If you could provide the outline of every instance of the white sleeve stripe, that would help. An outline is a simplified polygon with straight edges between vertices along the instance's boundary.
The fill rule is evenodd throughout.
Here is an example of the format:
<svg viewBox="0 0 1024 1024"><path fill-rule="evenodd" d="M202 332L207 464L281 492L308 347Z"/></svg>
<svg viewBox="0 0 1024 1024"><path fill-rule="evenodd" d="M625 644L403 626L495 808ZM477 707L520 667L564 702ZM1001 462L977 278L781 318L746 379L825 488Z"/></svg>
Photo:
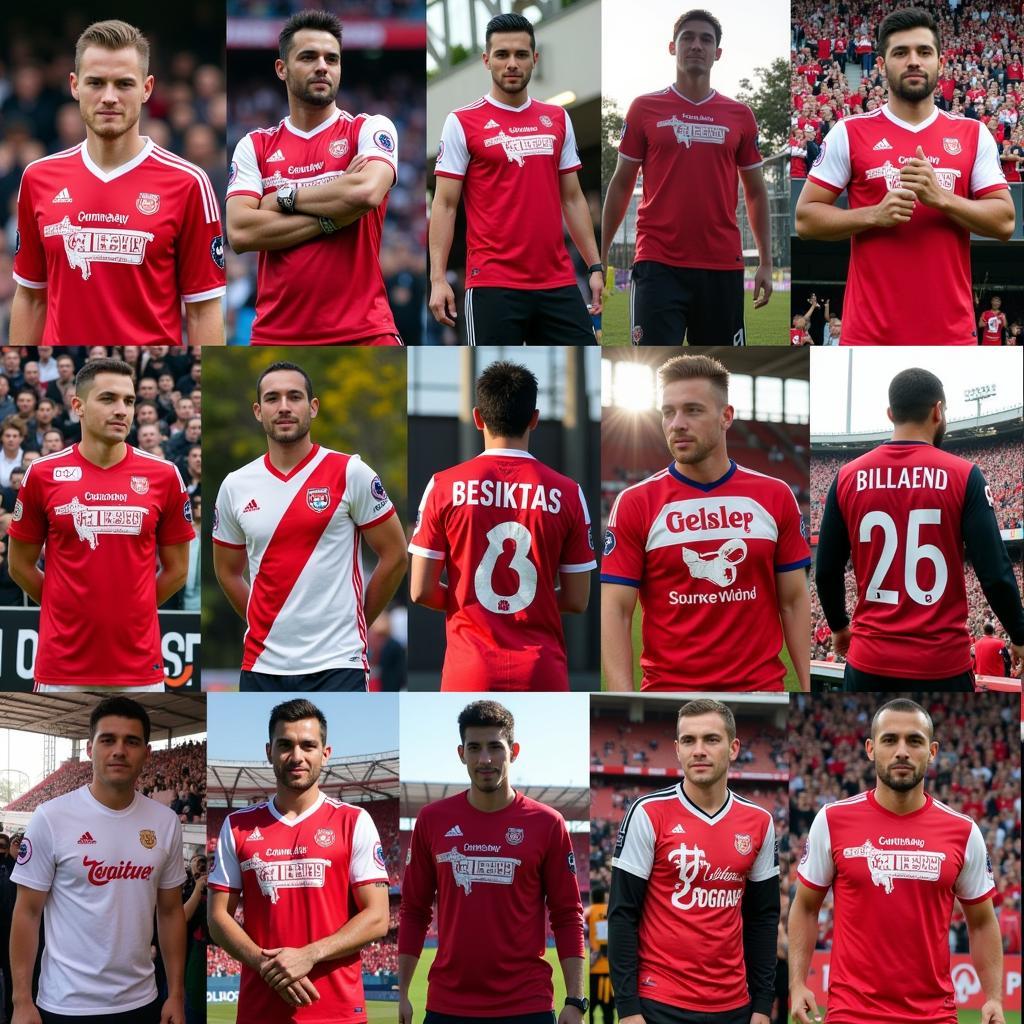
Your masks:
<svg viewBox="0 0 1024 1024"><path fill-rule="evenodd" d="M167 164L178 164L184 170L197 176L204 196L204 205L208 203L216 216L217 210L217 197L208 175L202 169L174 153L160 147L154 147Z"/></svg>
<svg viewBox="0 0 1024 1024"><path fill-rule="evenodd" d="M588 506L581 485L578 485L578 491L582 510L584 515L584 519L587 526L591 526L591 519Z"/></svg>
<svg viewBox="0 0 1024 1024"><path fill-rule="evenodd" d="M35 282L22 277L16 273L12 274L14 280L19 284L30 289L46 289L48 285L47 281L39 282Z"/></svg>
<svg viewBox="0 0 1024 1024"><path fill-rule="evenodd" d="M161 151L154 150L151 157L167 166L173 167L191 175L199 185L205 220L207 224L219 222L219 216L213 196L213 190L204 172L189 165L165 159Z"/></svg>
<svg viewBox="0 0 1024 1024"><path fill-rule="evenodd" d="M410 543L408 549L412 554L428 558L434 560L444 560L446 556L444 552L439 552Z"/></svg>
<svg viewBox="0 0 1024 1024"><path fill-rule="evenodd" d="M587 563L567 564L560 565L558 571L564 573L576 573L589 571L597 567L596 559Z"/></svg>
<svg viewBox="0 0 1024 1024"><path fill-rule="evenodd" d="M182 300L187 303L202 301L213 298L217 298L226 294L226 286L220 286L203 292L183 295Z"/></svg>
<svg viewBox="0 0 1024 1024"><path fill-rule="evenodd" d="M638 163L643 163L643 158L635 158L628 155L619 151L618 154L619 157L628 161Z"/></svg>

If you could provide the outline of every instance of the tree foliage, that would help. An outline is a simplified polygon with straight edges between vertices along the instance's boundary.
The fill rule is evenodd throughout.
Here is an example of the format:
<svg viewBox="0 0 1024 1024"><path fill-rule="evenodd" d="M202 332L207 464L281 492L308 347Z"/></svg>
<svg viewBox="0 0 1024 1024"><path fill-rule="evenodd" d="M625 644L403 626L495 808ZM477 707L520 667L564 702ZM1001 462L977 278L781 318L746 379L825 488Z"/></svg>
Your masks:
<svg viewBox="0 0 1024 1024"><path fill-rule="evenodd" d="M602 168L602 185L605 190L614 172L617 161L618 147L624 122L624 117L614 101L603 97L601 112Z"/></svg>
<svg viewBox="0 0 1024 1024"><path fill-rule="evenodd" d="M750 106L758 123L762 146L762 156L767 157L781 150L787 142L790 129L790 100L791 68L788 58L778 57L767 67L755 67L753 81L743 78L736 98Z"/></svg>

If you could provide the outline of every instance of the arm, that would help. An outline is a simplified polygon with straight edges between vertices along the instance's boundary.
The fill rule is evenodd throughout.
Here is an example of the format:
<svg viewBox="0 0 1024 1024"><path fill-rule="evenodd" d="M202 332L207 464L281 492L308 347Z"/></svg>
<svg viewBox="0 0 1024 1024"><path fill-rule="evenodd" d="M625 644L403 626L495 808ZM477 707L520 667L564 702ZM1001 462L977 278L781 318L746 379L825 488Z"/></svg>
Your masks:
<svg viewBox="0 0 1024 1024"><path fill-rule="evenodd" d="M296 194L295 212L315 217L328 217L339 227L347 226L381 205L395 181L395 174L390 164L379 159L369 160L357 158L350 165L349 171L334 180L321 185L301 187ZM263 198L260 204L261 209L274 211L278 209L276 195L272 193ZM350 169L358 162L357 170Z"/></svg>
<svg viewBox="0 0 1024 1024"><path fill-rule="evenodd" d="M43 548L42 543L31 543L19 540L8 534L8 568L9 574L16 584L37 604L41 603L44 580L44 573L36 566Z"/></svg>
<svg viewBox="0 0 1024 1024"><path fill-rule="evenodd" d="M414 1010L409 999L409 990L419 962L419 956L408 954L400 954L398 958L399 996L399 1024L413 1024L413 1014Z"/></svg>
<svg viewBox="0 0 1024 1024"><path fill-rule="evenodd" d="M187 925L191 920L201 904L203 894L206 890L208 875L201 875L195 878L195 884L189 897L185 902L183 907L186 924Z"/></svg>
<svg viewBox="0 0 1024 1024"><path fill-rule="evenodd" d="M13 345L37 345L42 341L47 309L48 288L31 288L18 284L12 301L10 325L10 340Z"/></svg>
<svg viewBox="0 0 1024 1024"><path fill-rule="evenodd" d="M367 627L375 620L391 600L408 568L405 533L396 513L363 533L364 538L375 553L378 561L366 585L364 600L364 611Z"/></svg>
<svg viewBox="0 0 1024 1024"><path fill-rule="evenodd" d="M462 179L438 175L435 180L435 190L431 210L429 226L429 246L431 289L429 308L435 319L443 324L453 327L457 316L454 293L447 281L447 264L453 240L456 216L463 185Z"/></svg>
<svg viewBox="0 0 1024 1024"><path fill-rule="evenodd" d="M810 692L809 668L811 623L810 614L810 602L805 569L801 568L775 574L775 579L780 618L787 647L802 691Z"/></svg>
<svg viewBox="0 0 1024 1024"><path fill-rule="evenodd" d="M187 336L189 343L203 345L225 345L224 319L222 312L222 300L218 298L185 303Z"/></svg>
<svg viewBox="0 0 1024 1024"><path fill-rule="evenodd" d="M815 564L815 582L820 602L828 624L834 635L844 631L850 622L845 605L845 572L851 549L848 530L837 502L837 477L830 488L820 526Z"/></svg>
<svg viewBox="0 0 1024 1024"><path fill-rule="evenodd" d="M157 589L156 594L158 607L185 585L188 573L188 563L189 541L177 544L161 546L158 549L158 556L161 566L156 578Z"/></svg>
<svg viewBox="0 0 1024 1024"><path fill-rule="evenodd" d="M608 912L608 956L610 973L620 1024L644 1024L637 987L638 961L637 935L647 888L647 880L622 869L613 867Z"/></svg>
<svg viewBox="0 0 1024 1024"><path fill-rule="evenodd" d="M602 213L601 230L601 262L607 266L607 258L614 235L626 214L641 165L640 161L630 160L618 155L615 171L607 187Z"/></svg>
<svg viewBox="0 0 1024 1024"><path fill-rule="evenodd" d="M961 903L968 930L971 957L986 999L981 1014L982 1024L1005 1024L1002 1007L1003 975L1003 961L1002 940L991 898L974 903Z"/></svg>
<svg viewBox="0 0 1024 1024"><path fill-rule="evenodd" d="M812 1021L821 1021L815 997L806 984L812 956L818 933L818 914L827 891L814 889L798 881L788 920L790 993L792 1015L797 1024L808 1024Z"/></svg>
<svg viewBox="0 0 1024 1024"><path fill-rule="evenodd" d="M796 227L799 238L832 241L844 240L869 229L893 226L911 220L915 199L913 192L906 188L888 191L881 204L853 209L842 209L834 206L839 194L808 179L799 196L796 211Z"/></svg>
<svg viewBox="0 0 1024 1024"><path fill-rule="evenodd" d="M559 588L556 595L559 612L563 613L578 614L585 612L589 602L591 580L589 571L568 573L564 572L559 572Z"/></svg>
<svg viewBox="0 0 1024 1024"><path fill-rule="evenodd" d="M49 893L19 885L10 930L10 956L14 1010L14 1024L41 1024L41 1019L32 999L32 986L34 966L38 950L39 933L43 910Z"/></svg>
<svg viewBox="0 0 1024 1024"><path fill-rule="evenodd" d="M633 692L634 688L633 672L632 621L638 597L637 587L620 584L601 583L601 617L602 657L608 691Z"/></svg>
<svg viewBox="0 0 1024 1024"><path fill-rule="evenodd" d="M156 916L160 952L165 966L168 990L168 995L161 1011L160 1024L184 1024L184 980L186 937L186 924L181 895L181 886L168 889L159 889L157 895Z"/></svg>
<svg viewBox="0 0 1024 1024"><path fill-rule="evenodd" d="M754 280L754 309L760 308L766 305L770 299L773 287L772 278L773 261L771 243L770 203L761 166L740 171L748 217L758 250L759 263Z"/></svg>
<svg viewBox="0 0 1024 1024"><path fill-rule="evenodd" d="M409 587L410 591L410 598L413 602L438 611L446 612L449 593L447 585L440 580L445 567L445 561L414 554L412 556Z"/></svg>
<svg viewBox="0 0 1024 1024"><path fill-rule="evenodd" d="M578 999L582 999L585 993L584 986L584 957L566 957L559 960L563 976L567 996ZM558 1013L557 1024L581 1024L583 1017L582 1012L575 1007L564 1005Z"/></svg>
<svg viewBox="0 0 1024 1024"><path fill-rule="evenodd" d="M241 619L246 620L246 613L250 592L250 585L244 574L248 564L248 557L246 548L229 547L218 543L213 543L213 565L217 580L229 602Z"/></svg>
<svg viewBox="0 0 1024 1024"><path fill-rule="evenodd" d="M777 941L780 911L780 892L778 875L760 881L748 882L742 898L743 938L744 953L752 1013L751 1024L770 1024L769 1018L774 997Z"/></svg>
<svg viewBox="0 0 1024 1024"><path fill-rule="evenodd" d="M572 239L588 267L599 262L599 255L589 208L576 172L560 174L560 193L562 213ZM588 310L595 315L601 312L604 283L604 276L602 272L596 271L588 276L592 300Z"/></svg>
<svg viewBox="0 0 1024 1024"><path fill-rule="evenodd" d="M251 251L272 251L290 248L318 237L323 233L317 217L300 214L287 215L276 210L260 209L259 200L250 195L233 195L227 199L227 230L230 243L235 252L240 254Z"/></svg>

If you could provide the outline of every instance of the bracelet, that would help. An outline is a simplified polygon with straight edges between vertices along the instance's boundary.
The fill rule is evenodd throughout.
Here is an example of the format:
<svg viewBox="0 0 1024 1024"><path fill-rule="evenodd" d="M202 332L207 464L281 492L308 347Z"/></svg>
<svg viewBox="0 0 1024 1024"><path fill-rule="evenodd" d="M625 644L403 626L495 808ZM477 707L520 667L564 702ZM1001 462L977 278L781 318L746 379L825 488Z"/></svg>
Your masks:
<svg viewBox="0 0 1024 1024"><path fill-rule="evenodd" d="M338 230L337 227L331 219L325 216L320 216L318 219L322 233L328 235L332 234Z"/></svg>
<svg viewBox="0 0 1024 1024"><path fill-rule="evenodd" d="M605 271L604 265L599 262L594 264L593 264L588 267L588 274L599 272L603 275Z"/></svg>

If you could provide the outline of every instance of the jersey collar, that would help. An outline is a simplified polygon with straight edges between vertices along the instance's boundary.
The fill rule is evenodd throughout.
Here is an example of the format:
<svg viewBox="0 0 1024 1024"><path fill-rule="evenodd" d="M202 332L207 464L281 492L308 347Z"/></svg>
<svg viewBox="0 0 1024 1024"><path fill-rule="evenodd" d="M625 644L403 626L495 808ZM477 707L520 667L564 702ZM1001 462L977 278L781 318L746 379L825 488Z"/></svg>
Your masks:
<svg viewBox="0 0 1024 1024"><path fill-rule="evenodd" d="M532 97L528 97L525 103L518 107L502 103L492 98L489 94L485 94L483 98L489 103L503 110L516 113L523 112L531 106L533 101Z"/></svg>
<svg viewBox="0 0 1024 1024"><path fill-rule="evenodd" d="M885 445L909 445L934 446L925 441L908 439L904 440L890 439L882 443Z"/></svg>
<svg viewBox="0 0 1024 1024"><path fill-rule="evenodd" d="M694 101L681 93L674 83L670 83L669 90L677 97L694 106L700 106L709 102L718 95L716 90L712 89L710 93L700 101Z"/></svg>
<svg viewBox="0 0 1024 1024"><path fill-rule="evenodd" d="M727 795L724 803L715 813L709 814L693 802L687 795L681 781L677 785L677 791L680 801L686 808L709 824L715 824L722 819L731 807L733 802L733 793L727 789Z"/></svg>
<svg viewBox="0 0 1024 1024"><path fill-rule="evenodd" d="M318 811L324 802L325 798L325 794L321 791L315 803L303 813L293 818L286 818L277 809L275 803L275 798L271 797L267 803L268 810L276 820L287 827L294 827Z"/></svg>
<svg viewBox="0 0 1024 1024"><path fill-rule="evenodd" d="M675 463L670 464L668 468L670 473L676 480L705 492L709 492L728 481L735 472L737 468L736 464L731 458L729 461L729 468L725 474L717 480L707 484L695 481L681 474L675 467Z"/></svg>
<svg viewBox="0 0 1024 1024"><path fill-rule="evenodd" d="M517 449L491 448L493 449L486 449L478 455L483 456L515 457L535 460L536 457L530 452Z"/></svg>
<svg viewBox="0 0 1024 1024"><path fill-rule="evenodd" d="M888 103L886 103L881 108L883 115L896 125L912 133L919 133L932 125L939 115L939 108L936 106L931 114L922 122L918 124L911 124L899 118L892 113Z"/></svg>
<svg viewBox="0 0 1024 1024"><path fill-rule="evenodd" d="M266 469L275 477L283 481L287 481L307 465L312 460L319 450L320 446L314 443L309 453L287 473L283 473L276 468L272 463L269 457L269 452L264 455L264 464Z"/></svg>
<svg viewBox="0 0 1024 1024"><path fill-rule="evenodd" d="M336 107L333 115L319 125L307 132L299 129L292 123L290 117L286 117L283 123L287 130L293 134L301 138L308 139L313 138L335 124L341 116L342 110Z"/></svg>
<svg viewBox="0 0 1024 1024"><path fill-rule="evenodd" d="M154 144L151 138L145 136L145 143L141 152L125 163L109 171L104 171L93 161L88 152L87 143L83 143L80 150L81 158L86 169L102 182L107 183L128 173L140 165L144 160L148 158L154 148Z"/></svg>
<svg viewBox="0 0 1024 1024"><path fill-rule="evenodd" d="M916 810L905 814L899 814L885 808L878 802L876 794L876 789L867 790L867 799L874 809L880 813L889 817L899 820L905 820L922 814L929 810L933 803L933 799L931 795L926 792L924 805Z"/></svg>

